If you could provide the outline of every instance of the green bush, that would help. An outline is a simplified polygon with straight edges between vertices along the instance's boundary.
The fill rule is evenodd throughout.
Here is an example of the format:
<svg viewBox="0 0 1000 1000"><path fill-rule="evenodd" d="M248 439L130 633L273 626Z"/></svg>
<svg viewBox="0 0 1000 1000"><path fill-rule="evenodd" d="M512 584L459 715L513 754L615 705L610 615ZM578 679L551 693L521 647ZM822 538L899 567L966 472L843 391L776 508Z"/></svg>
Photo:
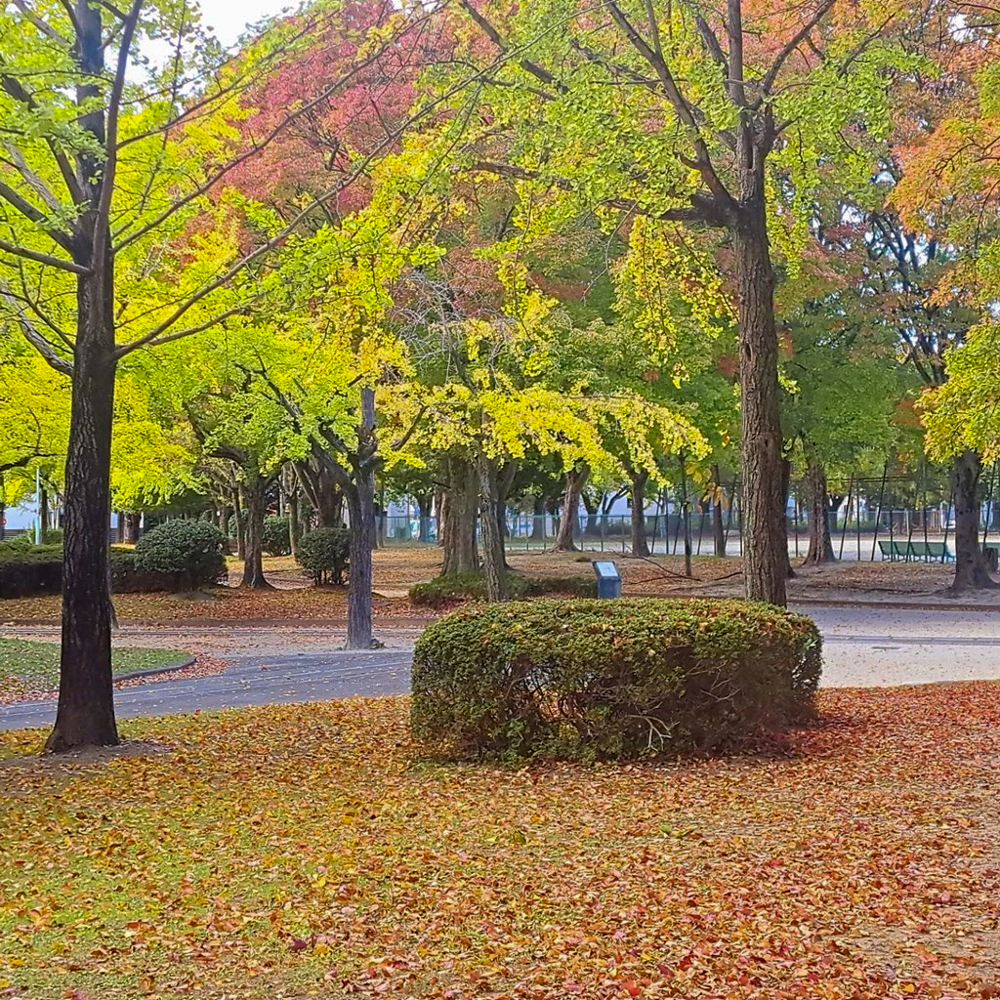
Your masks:
<svg viewBox="0 0 1000 1000"><path fill-rule="evenodd" d="M0 598L13 598L60 592L62 579L62 554L58 547L43 546L29 551L0 550Z"/></svg>
<svg viewBox="0 0 1000 1000"><path fill-rule="evenodd" d="M64 533L62 528L48 528L45 533L45 545L50 545L59 547L63 547L64 537Z"/></svg>
<svg viewBox="0 0 1000 1000"><path fill-rule="evenodd" d="M312 578L315 584L320 585L326 583L342 585L349 567L349 531L343 527L322 527L309 532L298 543L297 562Z"/></svg>
<svg viewBox="0 0 1000 1000"><path fill-rule="evenodd" d="M416 644L412 677L412 729L417 738L445 745L456 756L507 759L535 757L630 758L646 754L716 747L739 738L780 729L810 717L821 670L821 638L810 619L766 605L735 601L628 599L524 602L465 607L429 625Z"/></svg>
<svg viewBox="0 0 1000 1000"><path fill-rule="evenodd" d="M35 548L33 531L26 531L18 534L5 537L3 541L0 541L0 552L24 552L29 551Z"/></svg>
<svg viewBox="0 0 1000 1000"><path fill-rule="evenodd" d="M134 550L134 567L141 574L154 574L169 580L171 590L191 590L218 582L227 574L223 551L224 539L217 527L205 521L173 520L163 523L141 536Z"/></svg>
<svg viewBox="0 0 1000 1000"><path fill-rule="evenodd" d="M170 591L174 589L175 579L173 575L148 571L141 571L137 568L135 552L132 548L112 547L110 551L111 583L112 592L116 594Z"/></svg>
<svg viewBox="0 0 1000 1000"><path fill-rule="evenodd" d="M264 520L262 539L262 547L265 552L273 556L288 556L291 552L291 547L288 516L269 517Z"/></svg>
<svg viewBox="0 0 1000 1000"><path fill-rule="evenodd" d="M486 600L485 577L480 573L461 573L440 576L428 582L415 584L409 591L409 599L415 605L435 608L446 607L468 600ZM596 597L596 580L582 577L534 577L509 573L507 579L509 595L513 599L523 599L551 594L558 594L579 597Z"/></svg>

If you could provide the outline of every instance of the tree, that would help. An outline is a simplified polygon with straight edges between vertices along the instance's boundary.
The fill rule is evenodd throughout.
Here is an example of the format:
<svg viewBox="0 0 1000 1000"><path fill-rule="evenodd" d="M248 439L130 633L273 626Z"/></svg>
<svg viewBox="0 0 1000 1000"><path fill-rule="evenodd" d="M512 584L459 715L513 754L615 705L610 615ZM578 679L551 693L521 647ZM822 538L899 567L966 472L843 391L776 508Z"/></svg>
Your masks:
<svg viewBox="0 0 1000 1000"><path fill-rule="evenodd" d="M803 210L821 179L847 158L856 183L868 183L860 168L868 141L888 130L885 66L892 58L878 39L884 26L853 6L841 16L836 0L823 0L793 9L731 0L722 16L698 5L676 4L659 11L650 3L612 1L598 10L571 0L555 0L519 8L508 17L500 5L462 2L466 14L508 59L484 84L484 98L490 106L485 135L464 145L469 168L506 174L545 199L718 230L726 235L725 269L732 279L739 318L746 587L748 596L784 605L787 556L782 489L782 441L779 421L778 344L774 307L774 250L793 258L801 239Z"/></svg>
<svg viewBox="0 0 1000 1000"><path fill-rule="evenodd" d="M0 299L28 342L57 370L72 377L72 402L65 486L65 558L59 707L48 750L117 742L110 664L110 602L107 580L107 527L116 366L129 354L200 332L243 310L267 292L265 275L254 266L315 210L317 199L307 201L273 237L242 245L236 233L204 223L213 217L211 195L229 171L258 153L313 106L308 102L292 108L270 131L232 153L229 138L239 96L260 85L280 57L300 45L315 23L308 17L284 23L232 60L200 28L196 9L186 2L162 5L135 0L125 9L78 0L74 3L15 4L0 12L0 114L7 130L0 194ZM320 200L333 199L362 173L367 163L391 144L386 140L331 179ZM359 49L350 70L313 99L327 99L355 70L379 57L389 30ZM139 57L147 39L172 39L171 53L161 64ZM214 246L216 254L201 253L205 267L187 267L190 245ZM323 23L328 16L320 7L315 19Z"/></svg>

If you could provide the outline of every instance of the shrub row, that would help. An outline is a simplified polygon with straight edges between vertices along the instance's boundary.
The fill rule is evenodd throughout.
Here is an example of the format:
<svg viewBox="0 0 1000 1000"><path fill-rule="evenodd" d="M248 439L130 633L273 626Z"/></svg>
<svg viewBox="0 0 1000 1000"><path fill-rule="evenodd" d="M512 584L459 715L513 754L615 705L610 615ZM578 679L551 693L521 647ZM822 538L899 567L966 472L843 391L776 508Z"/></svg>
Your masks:
<svg viewBox="0 0 1000 1000"><path fill-rule="evenodd" d="M440 744L457 756L507 760L535 757L611 759L718 746L743 737L781 729L810 717L821 669L821 638L810 619L765 605L733 601L628 599L524 602L463 608L429 625L416 645L412 678L412 728L418 738Z"/></svg>
<svg viewBox="0 0 1000 1000"><path fill-rule="evenodd" d="M189 590L218 582L226 573L222 535L215 527L205 522L187 521L172 521L164 523L143 536L135 549L112 547L110 554L111 587L114 593L126 593ZM57 545L27 547L22 543L12 544L0 543L0 598L32 596L60 592L62 584L62 548Z"/></svg>
<svg viewBox="0 0 1000 1000"><path fill-rule="evenodd" d="M462 573L441 576L427 582L415 584L409 591L409 599L415 605L436 608L450 606L459 602L486 600L486 585L484 576L479 573ZM577 597L596 597L596 580L578 577L525 576L511 573L506 576L510 598L517 600L554 594L567 595Z"/></svg>
<svg viewBox="0 0 1000 1000"><path fill-rule="evenodd" d="M30 550L20 550L0 549L0 598L13 598L60 592L62 577L62 553L59 547L41 546Z"/></svg>

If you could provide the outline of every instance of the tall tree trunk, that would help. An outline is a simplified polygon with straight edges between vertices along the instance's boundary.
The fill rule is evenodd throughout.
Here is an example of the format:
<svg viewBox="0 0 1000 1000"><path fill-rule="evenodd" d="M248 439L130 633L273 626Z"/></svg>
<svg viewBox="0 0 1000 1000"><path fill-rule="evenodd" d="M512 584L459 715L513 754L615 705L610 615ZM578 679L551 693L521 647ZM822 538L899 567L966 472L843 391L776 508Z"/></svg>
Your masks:
<svg viewBox="0 0 1000 1000"><path fill-rule="evenodd" d="M581 498L587 515L586 522L583 529L583 534L588 537L600 537L600 524L599 513L603 494L595 499L591 499L586 490L581 493Z"/></svg>
<svg viewBox="0 0 1000 1000"><path fill-rule="evenodd" d="M533 521L530 536L530 540L544 541L545 535L545 521L547 514L547 498L543 495L533 496Z"/></svg>
<svg viewBox="0 0 1000 1000"><path fill-rule="evenodd" d="M110 469L115 380L112 261L109 254L91 274L78 277L78 319L75 345L70 427L65 477L63 595L59 698L55 725L46 743L47 751L60 752L82 746L114 745L119 742L114 709L111 663L111 631L112 613L109 586L109 556Z"/></svg>
<svg viewBox="0 0 1000 1000"><path fill-rule="evenodd" d="M432 510L433 494L427 493L413 496L416 502L418 514L418 541L427 543L430 539L430 521L432 514Z"/></svg>
<svg viewBox="0 0 1000 1000"><path fill-rule="evenodd" d="M641 557L649 557L650 551L646 537L645 514L645 491L649 477L648 473L644 471L629 470L631 501L631 551L634 556Z"/></svg>
<svg viewBox="0 0 1000 1000"><path fill-rule="evenodd" d="M718 465L713 465L713 477L715 488L712 503L712 516L714 553L716 557L722 558L726 557L726 538L724 525L722 501L724 495L721 481L721 477Z"/></svg>
<svg viewBox="0 0 1000 1000"><path fill-rule="evenodd" d="M578 531L580 496L590 474L589 466L584 464L578 468L570 469L565 475L564 502L556 538L551 551L577 551L574 538Z"/></svg>
<svg viewBox="0 0 1000 1000"><path fill-rule="evenodd" d="M39 536L41 544L45 545L49 523L49 498L47 489L43 486L39 486L39 493L38 513L39 521Z"/></svg>
<svg viewBox="0 0 1000 1000"><path fill-rule="evenodd" d="M742 425L742 514L744 527L744 571L746 597L784 607L789 563L782 483L782 439L779 416L778 348L773 295L775 280L769 252L762 170L747 173L750 190L743 192L744 202L732 230L739 312L739 359ZM753 154L746 148L747 162L752 162Z"/></svg>
<svg viewBox="0 0 1000 1000"><path fill-rule="evenodd" d="M300 519L299 493L297 483L293 483L291 488L287 495L287 501L290 553L293 558L297 559L301 528Z"/></svg>
<svg viewBox="0 0 1000 1000"><path fill-rule="evenodd" d="M246 538L244 510L239 487L235 487L232 492L233 514L237 558L245 560L246 546Z"/></svg>
<svg viewBox="0 0 1000 1000"><path fill-rule="evenodd" d="M229 504L224 500L220 500L219 505L219 527L223 537L223 543L224 551L227 555L231 552L230 539L230 518L231 516Z"/></svg>
<svg viewBox="0 0 1000 1000"><path fill-rule="evenodd" d="M374 389L363 387L360 392L360 417L358 429L358 459L354 471L354 486L347 489L350 529L347 648L352 650L367 649L373 646L372 617L372 600L373 574L372 552L375 542L375 493L374 466L376 453Z"/></svg>
<svg viewBox="0 0 1000 1000"><path fill-rule="evenodd" d="M480 569L476 538L476 526L479 491L478 477L474 466L466 460L454 457L449 460L450 486L447 502L447 507L449 522L444 554L443 575L476 572Z"/></svg>
<svg viewBox="0 0 1000 1000"><path fill-rule="evenodd" d="M245 501L245 529L244 566L240 587L250 589L272 589L264 575L262 563L263 555L262 545L264 522L266 514L266 501L265 496L266 480L254 470L245 470L245 481L243 485L243 494Z"/></svg>
<svg viewBox="0 0 1000 1000"><path fill-rule="evenodd" d="M817 565L836 561L829 524L829 503L826 471L822 464L810 458L807 469L810 498L809 521L809 546L803 565Z"/></svg>
<svg viewBox="0 0 1000 1000"><path fill-rule="evenodd" d="M1000 586L989 574L986 558L979 543L979 528L981 497L980 492L982 467L979 453L968 450L955 457L952 472L955 502L955 576L950 589L954 594L974 589L992 589Z"/></svg>
<svg viewBox="0 0 1000 1000"><path fill-rule="evenodd" d="M482 538L482 558L488 602L499 602L508 599L503 537L500 531L498 516L500 487L498 482L497 461L480 454L477 459L481 500L480 519Z"/></svg>

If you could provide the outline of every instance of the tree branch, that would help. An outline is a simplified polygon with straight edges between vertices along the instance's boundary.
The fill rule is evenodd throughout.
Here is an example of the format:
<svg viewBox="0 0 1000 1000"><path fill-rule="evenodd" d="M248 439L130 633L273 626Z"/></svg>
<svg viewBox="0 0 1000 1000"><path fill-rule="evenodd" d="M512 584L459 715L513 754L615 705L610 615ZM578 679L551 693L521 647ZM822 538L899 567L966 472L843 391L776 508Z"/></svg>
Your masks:
<svg viewBox="0 0 1000 1000"><path fill-rule="evenodd" d="M69 253L73 254L74 246L72 237L48 223L43 213L6 184L0 181L0 197L28 219L38 225L54 241Z"/></svg>
<svg viewBox="0 0 1000 1000"><path fill-rule="evenodd" d="M822 0L820 5L811 17L806 20L800 28L789 40L778 54L764 78L760 86L760 96L754 106L759 107L770 93L780 71L791 54L832 8L837 0Z"/></svg>
<svg viewBox="0 0 1000 1000"><path fill-rule="evenodd" d="M23 307L14 295L5 279L0 278L0 294L14 311L17 317L19 326L25 338L38 352L53 369L69 376L73 375L73 363L58 355L52 345L37 332L25 313Z"/></svg>
<svg viewBox="0 0 1000 1000"><path fill-rule="evenodd" d="M17 246L0 239L0 251L8 253L22 258L77 274L86 275L90 273L90 269L67 260Z"/></svg>

